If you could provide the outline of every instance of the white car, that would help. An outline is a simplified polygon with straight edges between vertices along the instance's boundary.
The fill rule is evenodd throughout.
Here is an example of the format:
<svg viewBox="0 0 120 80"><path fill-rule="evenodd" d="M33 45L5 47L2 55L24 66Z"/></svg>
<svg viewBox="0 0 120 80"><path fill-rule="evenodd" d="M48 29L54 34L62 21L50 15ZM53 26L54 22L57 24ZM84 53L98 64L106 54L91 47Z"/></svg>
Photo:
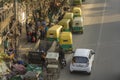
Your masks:
<svg viewBox="0 0 120 80"><path fill-rule="evenodd" d="M73 55L72 62L70 64L70 72L77 71L84 71L88 73L89 74L91 74L92 64L94 60L94 56L95 52L91 49L76 49Z"/></svg>

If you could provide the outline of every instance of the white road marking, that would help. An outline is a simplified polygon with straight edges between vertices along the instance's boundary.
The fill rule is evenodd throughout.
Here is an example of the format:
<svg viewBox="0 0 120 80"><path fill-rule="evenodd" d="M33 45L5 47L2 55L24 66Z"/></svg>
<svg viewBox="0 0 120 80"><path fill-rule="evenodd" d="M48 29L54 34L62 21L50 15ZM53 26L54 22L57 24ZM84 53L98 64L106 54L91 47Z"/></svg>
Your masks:
<svg viewBox="0 0 120 80"><path fill-rule="evenodd" d="M100 46L100 42L102 34L103 27L104 21L105 12L106 8L107 0L105 0L104 4L103 8L104 7L103 11L102 12L102 17L100 29L99 36L97 42L96 52L96 54Z"/></svg>

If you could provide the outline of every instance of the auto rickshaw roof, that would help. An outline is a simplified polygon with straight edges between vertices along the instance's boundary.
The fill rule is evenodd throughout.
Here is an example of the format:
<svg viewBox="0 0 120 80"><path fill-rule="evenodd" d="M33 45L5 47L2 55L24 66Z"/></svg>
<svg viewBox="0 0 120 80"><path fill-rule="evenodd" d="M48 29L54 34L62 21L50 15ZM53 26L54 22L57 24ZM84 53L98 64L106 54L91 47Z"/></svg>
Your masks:
<svg viewBox="0 0 120 80"><path fill-rule="evenodd" d="M62 27L61 25L55 25L50 28L48 29L51 30L55 30L59 28L63 28Z"/></svg>
<svg viewBox="0 0 120 80"><path fill-rule="evenodd" d="M81 11L81 8L79 7L74 7L73 9L73 13L75 11Z"/></svg>
<svg viewBox="0 0 120 80"><path fill-rule="evenodd" d="M71 12L66 12L63 18L65 19L69 19L73 18L73 13Z"/></svg>
<svg viewBox="0 0 120 80"><path fill-rule="evenodd" d="M63 20L59 21L58 25L59 24L69 23L70 21L70 19L61 19Z"/></svg>
<svg viewBox="0 0 120 80"><path fill-rule="evenodd" d="M61 35L61 37L67 37L71 36L72 38L72 33L70 32L62 32Z"/></svg>

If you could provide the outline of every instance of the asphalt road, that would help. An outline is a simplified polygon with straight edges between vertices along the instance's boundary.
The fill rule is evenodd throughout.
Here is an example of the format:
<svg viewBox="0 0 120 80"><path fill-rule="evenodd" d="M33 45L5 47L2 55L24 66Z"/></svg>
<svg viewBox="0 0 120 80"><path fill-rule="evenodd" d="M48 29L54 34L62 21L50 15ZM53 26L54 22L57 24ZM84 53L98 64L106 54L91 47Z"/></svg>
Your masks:
<svg viewBox="0 0 120 80"><path fill-rule="evenodd" d="M68 54L66 55L68 64L67 65L64 69L61 70L60 76L59 80L120 80L120 42L120 0L86 0L86 1L83 6L84 18L84 24L85 26L83 35L78 34L74 34L73 36L73 40L74 44L73 43L74 49L79 48L90 48L96 51L95 59L92 70L92 74L89 76L85 74L78 72L76 72L72 74L69 73L69 64L71 60L71 56L73 55Z"/></svg>

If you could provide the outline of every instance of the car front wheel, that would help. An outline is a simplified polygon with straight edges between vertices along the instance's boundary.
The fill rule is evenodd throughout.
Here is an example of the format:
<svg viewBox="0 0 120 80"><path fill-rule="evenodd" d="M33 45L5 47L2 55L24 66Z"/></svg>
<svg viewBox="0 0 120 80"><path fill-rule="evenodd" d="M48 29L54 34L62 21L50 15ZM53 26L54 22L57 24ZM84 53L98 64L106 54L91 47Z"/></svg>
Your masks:
<svg viewBox="0 0 120 80"><path fill-rule="evenodd" d="M73 71L69 70L70 73L73 73Z"/></svg>

